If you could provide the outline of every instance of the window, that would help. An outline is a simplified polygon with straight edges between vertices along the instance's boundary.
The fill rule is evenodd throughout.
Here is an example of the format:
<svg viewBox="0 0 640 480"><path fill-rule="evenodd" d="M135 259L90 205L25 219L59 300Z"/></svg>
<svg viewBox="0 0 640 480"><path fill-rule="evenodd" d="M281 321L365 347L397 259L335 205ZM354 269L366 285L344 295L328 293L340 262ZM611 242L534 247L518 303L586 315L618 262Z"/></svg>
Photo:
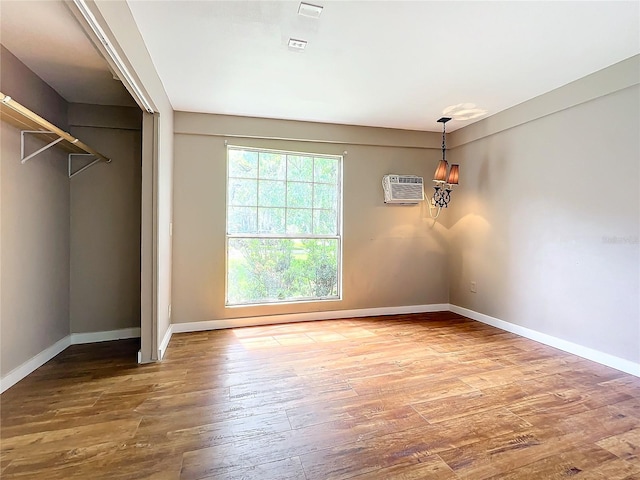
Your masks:
<svg viewBox="0 0 640 480"><path fill-rule="evenodd" d="M302 301L334 300L340 298L341 266L341 183L342 157L236 147L227 147L227 267L226 302L227 306Z"/></svg>

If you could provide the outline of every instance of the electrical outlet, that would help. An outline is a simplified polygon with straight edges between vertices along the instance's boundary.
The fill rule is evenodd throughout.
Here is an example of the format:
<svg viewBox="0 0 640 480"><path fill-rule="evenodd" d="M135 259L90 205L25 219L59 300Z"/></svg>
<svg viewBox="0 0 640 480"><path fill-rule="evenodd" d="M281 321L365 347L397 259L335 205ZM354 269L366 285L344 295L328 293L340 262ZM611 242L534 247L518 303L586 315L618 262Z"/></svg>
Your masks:
<svg viewBox="0 0 640 480"><path fill-rule="evenodd" d="M472 293L476 293L477 291L476 283L475 281L471 281L470 284L470 290Z"/></svg>

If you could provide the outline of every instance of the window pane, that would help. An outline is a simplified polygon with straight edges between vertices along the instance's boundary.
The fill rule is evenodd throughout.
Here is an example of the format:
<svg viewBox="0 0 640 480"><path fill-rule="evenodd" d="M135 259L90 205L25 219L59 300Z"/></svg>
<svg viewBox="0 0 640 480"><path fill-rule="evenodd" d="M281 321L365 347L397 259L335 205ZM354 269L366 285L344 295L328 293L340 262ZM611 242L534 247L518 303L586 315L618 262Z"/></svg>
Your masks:
<svg viewBox="0 0 640 480"><path fill-rule="evenodd" d="M337 189L335 185L325 184L315 184L314 187L314 197L313 206L314 208L331 209L335 209L337 197Z"/></svg>
<svg viewBox="0 0 640 480"><path fill-rule="evenodd" d="M228 210L227 222L228 228L228 233L255 233L257 230L257 209L254 207L229 207Z"/></svg>
<svg viewBox="0 0 640 480"><path fill-rule="evenodd" d="M337 216L335 210L313 210L313 234L318 235L337 235L338 231L337 226Z"/></svg>
<svg viewBox="0 0 640 480"><path fill-rule="evenodd" d="M313 186L311 183L289 182L287 184L287 206L291 207L312 208L312 198Z"/></svg>
<svg viewBox="0 0 640 480"><path fill-rule="evenodd" d="M237 179L229 179L228 188L228 200L230 205L243 206L257 206L257 183L255 180Z"/></svg>
<svg viewBox="0 0 640 480"><path fill-rule="evenodd" d="M286 156L282 154L260 152L259 157L259 177L262 178L267 179L286 180Z"/></svg>
<svg viewBox="0 0 640 480"><path fill-rule="evenodd" d="M286 230L287 234L312 234L312 209L288 209L287 212L286 223L287 221Z"/></svg>
<svg viewBox="0 0 640 480"><path fill-rule="evenodd" d="M314 182L331 183L336 183L338 176L338 168L339 164L338 159L332 158L315 158L314 167Z"/></svg>
<svg viewBox="0 0 640 480"><path fill-rule="evenodd" d="M258 208L258 228L260 233L285 234L285 208Z"/></svg>
<svg viewBox="0 0 640 480"><path fill-rule="evenodd" d="M287 180L292 181L313 182L313 158L311 157L288 155L287 170Z"/></svg>
<svg viewBox="0 0 640 480"><path fill-rule="evenodd" d="M230 238L228 246L228 281L227 304L241 304L262 303L319 298L338 298L338 241L334 239L325 240L313 239L245 239Z"/></svg>
<svg viewBox="0 0 640 480"><path fill-rule="evenodd" d="M229 163L228 176L230 177L257 178L258 166L258 152L234 149L228 149L228 165Z"/></svg>
<svg viewBox="0 0 640 480"><path fill-rule="evenodd" d="M286 204L286 183L283 181L259 180L259 206L280 207L284 207Z"/></svg>

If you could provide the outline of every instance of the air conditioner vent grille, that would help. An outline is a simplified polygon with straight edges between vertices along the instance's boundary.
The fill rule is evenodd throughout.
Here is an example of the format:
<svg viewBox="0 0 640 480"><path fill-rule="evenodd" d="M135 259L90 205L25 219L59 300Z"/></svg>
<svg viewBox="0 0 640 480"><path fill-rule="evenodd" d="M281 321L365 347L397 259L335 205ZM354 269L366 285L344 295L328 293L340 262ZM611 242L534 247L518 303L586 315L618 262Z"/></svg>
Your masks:
<svg viewBox="0 0 640 480"><path fill-rule="evenodd" d="M398 179L398 183L405 184L422 184L423 180L421 177L417 177L399 176Z"/></svg>
<svg viewBox="0 0 640 480"><path fill-rule="evenodd" d="M383 186L385 203L396 204L416 204L420 201L424 200L423 179L422 177L411 175L401 175L391 174L383 176Z"/></svg>

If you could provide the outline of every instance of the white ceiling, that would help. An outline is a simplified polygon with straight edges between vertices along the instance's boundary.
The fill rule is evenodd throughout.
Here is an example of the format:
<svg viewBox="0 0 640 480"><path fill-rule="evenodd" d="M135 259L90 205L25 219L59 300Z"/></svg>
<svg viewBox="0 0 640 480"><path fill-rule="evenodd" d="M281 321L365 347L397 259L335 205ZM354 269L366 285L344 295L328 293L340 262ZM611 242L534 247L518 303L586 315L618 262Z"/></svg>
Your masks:
<svg viewBox="0 0 640 480"><path fill-rule="evenodd" d="M448 106L472 102L491 115L568 83L640 52L640 2L488 1L352 1L306 0L325 7L318 20L297 15L299 1L149 1L127 0L173 106L177 110L436 131L442 128L436 121ZM287 45L289 37L309 41L305 52L291 51ZM451 122L446 127L450 131L471 122Z"/></svg>
<svg viewBox="0 0 640 480"><path fill-rule="evenodd" d="M491 115L639 53L640 53L640 1L532 1L413 1L409 2L308 0L325 8L318 20L297 15L299 1L153 1L127 0L173 106L177 110L437 131L442 127L436 121L448 106L473 103ZM1 43L70 102L134 105L121 83L113 80L106 64L62 1L0 1ZM305 52L293 51L286 46L290 37L309 41ZM476 120L447 123L449 132Z"/></svg>

